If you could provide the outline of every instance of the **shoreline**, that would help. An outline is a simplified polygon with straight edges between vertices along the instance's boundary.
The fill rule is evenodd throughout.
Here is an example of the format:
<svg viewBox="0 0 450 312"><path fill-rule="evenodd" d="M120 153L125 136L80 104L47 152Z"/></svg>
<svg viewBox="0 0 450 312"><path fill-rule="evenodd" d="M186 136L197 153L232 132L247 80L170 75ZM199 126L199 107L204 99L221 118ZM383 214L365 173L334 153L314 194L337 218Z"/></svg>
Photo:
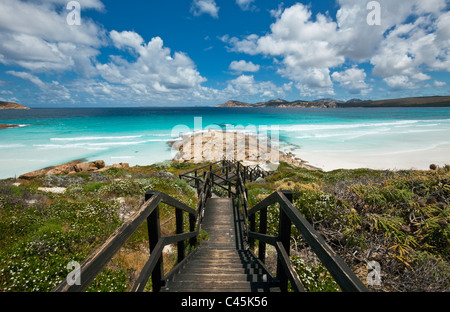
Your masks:
<svg viewBox="0 0 450 312"><path fill-rule="evenodd" d="M264 159L239 159L244 165L259 165L266 170L271 171L276 170L280 163L283 162L298 168L302 168L310 170L329 172L336 170L352 170L356 169L387 170L395 171L402 170L419 170L417 171L429 170L431 163L441 168L450 164L450 158L445 155L450 155L450 144L445 144L429 149L372 155L365 155L361 153L349 155L348 153L336 152L322 153L307 151L294 146L274 151L279 152L279 161L274 162ZM41 175L46 175L71 174L87 172L101 172L113 168L131 168L141 166L150 166L161 162L141 164L115 163L111 165L102 160L89 161L86 157L61 164L47 166L44 168L28 172L18 175L18 179L31 180ZM183 140L175 140L168 143L174 152L178 151L172 159L165 160L176 163L199 163L207 161L218 161L224 158L201 159L200 161L186 160L180 158L183 149L181 149ZM191 134L186 136L192 141L196 134ZM214 144L206 140L201 146ZM247 149L244 155L248 156L251 151ZM213 156L212 149L206 155ZM253 138L252 136L246 135L246 139ZM234 146L233 153L237 152L236 146ZM5 177L0 180L8 179L14 177ZM309 161L302 160L305 156ZM269 155L272 150L268 149ZM255 156L257 151L253 150ZM435 156L430 158L430 154ZM299 154L303 158L298 158Z"/></svg>
<svg viewBox="0 0 450 312"><path fill-rule="evenodd" d="M0 130L2 129L6 129L17 128L21 127L21 125L9 124L0 124Z"/></svg>
<svg viewBox="0 0 450 312"><path fill-rule="evenodd" d="M388 152L376 154L369 154L362 151L357 153L343 152L336 151L325 153L303 150L301 150L301 154L311 160L310 163L315 166L322 168L322 170L327 172L342 169L347 170L365 168L375 170L428 170L431 164L442 167L450 164L450 144L442 144L431 148L411 151L392 152Z"/></svg>
<svg viewBox="0 0 450 312"><path fill-rule="evenodd" d="M205 131L191 132L186 134L168 143L176 153L171 161L181 163L198 163L206 161L219 161L225 159L237 160L247 164L257 164L268 170L272 170L278 166L281 161L297 167L312 170L322 170L321 168L314 166L291 152L283 152L279 147L280 143L278 139L273 142L267 136L263 136L236 131L216 130L210 130Z"/></svg>
<svg viewBox="0 0 450 312"><path fill-rule="evenodd" d="M237 159L248 165L254 165L258 164L266 170L275 170L281 162L297 167L312 170L320 170L326 172L337 170L367 169L378 170L428 170L431 164L441 167L450 164L450 143L442 144L427 148L420 148L397 152L381 151L374 153L366 151L343 151L335 150L321 151L304 148L297 145L280 140L276 145L276 149L272 153L270 143L266 152L269 159L258 156L258 139L256 135L230 131L218 130L202 131L198 133L191 132L182 137L167 142L171 150L160 160L141 159L137 162L121 163L114 163L113 157L98 156L102 161L113 165L105 165L106 169L85 165L86 172L97 170L106 170L112 167L118 168L122 167L149 166L166 161L182 163L184 162L197 163L222 160L224 155L232 156L227 159ZM96 162L91 157L79 159L80 157L65 163L53 161L56 165L51 163L36 170L32 167L0 178L7 179L17 176L35 175L40 173L69 174L77 171L70 169L49 170L75 163L81 163ZM233 144L223 149L216 159L213 147L218 145L211 133L215 132L223 135L215 137L225 139L227 134L233 133L235 139ZM191 149L195 150L195 139L201 133L203 134L199 138L201 150L202 158L196 160L192 159L193 155L190 155L189 159L183 159L183 145L191 140ZM239 147L235 140L240 134L246 143L246 148ZM278 155L278 159L274 162L269 158L274 155ZM239 153L245 157L240 159L235 156Z"/></svg>

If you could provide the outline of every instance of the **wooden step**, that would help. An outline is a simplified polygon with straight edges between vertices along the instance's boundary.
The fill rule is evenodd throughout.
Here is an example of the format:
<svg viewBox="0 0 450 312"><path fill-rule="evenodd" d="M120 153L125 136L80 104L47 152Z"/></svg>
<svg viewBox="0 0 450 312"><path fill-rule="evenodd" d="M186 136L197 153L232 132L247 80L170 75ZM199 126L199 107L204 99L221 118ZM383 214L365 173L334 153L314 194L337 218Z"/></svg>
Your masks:
<svg viewBox="0 0 450 312"><path fill-rule="evenodd" d="M279 292L281 291L279 286L275 284L261 283L233 282L224 282L220 284L207 282L203 283L199 282L179 282L175 281L169 283L161 290L167 292Z"/></svg>
<svg viewBox="0 0 450 312"><path fill-rule="evenodd" d="M193 292L213 292L217 291L226 292L236 292L279 291L278 283L267 272L260 262L255 259L252 254L244 250L239 250L243 243L237 239L243 234L239 233L241 226L236 227L236 222L240 222L236 215L232 200L227 198L208 198L206 205L202 228L209 233L209 240L201 243L196 252L180 269L178 273L171 276L170 280L166 280L166 285L160 291Z"/></svg>

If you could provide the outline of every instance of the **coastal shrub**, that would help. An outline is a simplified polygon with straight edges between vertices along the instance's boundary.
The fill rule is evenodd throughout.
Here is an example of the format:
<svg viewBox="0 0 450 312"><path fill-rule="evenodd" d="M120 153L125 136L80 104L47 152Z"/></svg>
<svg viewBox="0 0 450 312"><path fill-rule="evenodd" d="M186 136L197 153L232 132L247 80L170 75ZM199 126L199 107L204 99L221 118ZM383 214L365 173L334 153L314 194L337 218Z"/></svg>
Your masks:
<svg viewBox="0 0 450 312"><path fill-rule="evenodd" d="M113 196L117 197L134 196L144 196L145 191L153 189L152 181L148 180L134 180L130 179L128 180L119 180L108 183L98 188L99 194Z"/></svg>
<svg viewBox="0 0 450 312"><path fill-rule="evenodd" d="M342 215L336 208L337 202L333 195L304 189L302 192L295 192L294 197L295 199L293 203L294 207L308 220L313 224L317 221L323 222L331 225L337 222L342 222Z"/></svg>
<svg viewBox="0 0 450 312"><path fill-rule="evenodd" d="M77 261L82 262L90 250L110 235L115 228L120 225L116 212L116 207L109 202L99 199L95 199L84 202L69 202L65 200L58 200L51 204L45 211L41 213L31 209L6 219L17 229L12 232L10 227L7 233L15 236L8 239L2 238L2 243L10 242L2 247L0 253L0 266L1 276L0 288L6 291L49 291L67 275L65 265L71 261ZM0 227L4 227L4 215ZM27 230L19 231L20 227Z"/></svg>
<svg viewBox="0 0 450 312"><path fill-rule="evenodd" d="M170 168L171 168L172 164L172 162L170 161L162 161L164 162L160 162L154 165L155 167L156 168L162 170L166 170Z"/></svg>
<svg viewBox="0 0 450 312"><path fill-rule="evenodd" d="M252 185L247 185L248 203L249 207L252 207L261 201L268 195L269 195L273 192L272 191L261 187L257 185L251 186Z"/></svg>
<svg viewBox="0 0 450 312"><path fill-rule="evenodd" d="M253 194L249 198L252 202L249 207L260 201L265 194L270 194L276 190L289 188L294 190L294 205L344 260L356 272L370 260L376 260L382 265L386 280L377 290L394 290L403 291L414 290L449 289L449 283L437 271L439 266L440 272L449 272L450 228L450 166L427 171L402 170L398 171L360 169L354 170L340 170L319 173L311 171L305 174L303 169L280 168L274 175L268 178L263 191L256 188ZM298 246L306 247L294 228L292 232L293 253L298 256ZM413 278L414 272L418 272L417 279ZM436 269L431 263L436 263Z"/></svg>
<svg viewBox="0 0 450 312"><path fill-rule="evenodd" d="M197 202L196 191L183 180L177 179L172 173L157 171L149 167L145 168L115 169L93 173L41 177L31 181L21 181L21 185L13 186L11 181L0 180L0 291L49 291L65 278L69 272L66 266L71 261L81 262L119 227L123 221L120 217L125 208L131 211L138 208L144 199L145 190L163 191L194 209ZM131 282L129 268L118 260L113 259L90 286L87 291L125 291ZM147 226L145 222L126 244L127 248L132 248L137 255L148 255L148 241ZM172 233L175 229L174 208L160 203L161 219L163 233ZM36 190L40 187L67 187L66 193L58 194L48 194ZM185 230L189 231L189 219L185 217ZM207 234L202 232L202 237L206 238Z"/></svg>
<svg viewBox="0 0 450 312"><path fill-rule="evenodd" d="M89 193L94 192L96 192L105 184L101 182L94 182L83 186L82 188L83 192Z"/></svg>
<svg viewBox="0 0 450 312"><path fill-rule="evenodd" d="M78 175L50 175L42 178L42 185L45 187L67 187L76 185L80 185L85 183L85 179L82 177Z"/></svg>
<svg viewBox="0 0 450 312"><path fill-rule="evenodd" d="M421 292L425 291L430 292L444 292L450 290L450 266L447 260L438 255L433 255L427 252L417 251L411 257L411 269L405 269L401 283L398 287L399 291L412 292Z"/></svg>
<svg viewBox="0 0 450 312"><path fill-rule="evenodd" d="M127 279L128 270L114 270L109 268L105 268L92 282L86 290L88 292L123 292L127 290L128 286L127 282L128 278Z"/></svg>
<svg viewBox="0 0 450 312"><path fill-rule="evenodd" d="M341 291L339 287L323 264L319 262L315 265L306 261L300 257L291 254L290 258L292 265L293 263L294 268L307 292L337 292Z"/></svg>

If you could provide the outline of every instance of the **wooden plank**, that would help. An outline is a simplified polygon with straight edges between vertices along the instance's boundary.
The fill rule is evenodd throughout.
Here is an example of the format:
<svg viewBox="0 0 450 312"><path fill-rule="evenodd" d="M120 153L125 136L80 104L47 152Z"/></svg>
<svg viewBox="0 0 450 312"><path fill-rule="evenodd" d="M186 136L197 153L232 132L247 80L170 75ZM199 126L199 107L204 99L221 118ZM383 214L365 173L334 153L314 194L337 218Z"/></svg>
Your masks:
<svg viewBox="0 0 450 312"><path fill-rule="evenodd" d="M149 240L149 244L150 252L151 256L155 254L155 249L158 245L160 241L161 231L160 219L159 208L156 208L150 215L147 220L147 224ZM156 261L154 269L151 270L152 276L152 284L154 292L159 292L162 285L162 276L164 271L163 266L162 252L159 252L156 256ZM145 192L146 199L150 198L156 194L155 192Z"/></svg>
<svg viewBox="0 0 450 312"><path fill-rule="evenodd" d="M279 216L279 243L283 246L283 250L286 254L288 260L289 259L290 249L291 221L283 209L280 209ZM281 258L278 256L277 265L277 276L280 280L280 287L282 291L287 292L288 288L288 281L290 278L287 274L291 273L283 269L287 264L283 262ZM289 265L290 265L290 260L288 261Z"/></svg>
<svg viewBox="0 0 450 312"><path fill-rule="evenodd" d="M161 193L162 199L160 200L164 203L176 208L176 209L180 209L193 215L196 217L197 217L197 213L196 211L185 204L164 193Z"/></svg>
<svg viewBox="0 0 450 312"><path fill-rule="evenodd" d="M278 238L274 236L269 235L256 232L249 232L249 237L253 238L268 244L275 246L276 243Z"/></svg>
<svg viewBox="0 0 450 312"><path fill-rule="evenodd" d="M160 259L161 254L164 247L164 240L162 239L160 240L159 240L149 258L140 273L135 283L132 288L132 292L140 292L144 291L145 287L150 276L158 263Z"/></svg>
<svg viewBox="0 0 450 312"><path fill-rule="evenodd" d="M248 215L250 216L254 214L260 210L265 208L277 202L279 198L280 197L276 194L278 193L273 193L267 197L259 203L249 210Z"/></svg>
<svg viewBox="0 0 450 312"><path fill-rule="evenodd" d="M184 233L184 220L183 211L180 209L175 209L176 221L176 234L180 234ZM181 241L177 243L177 258L178 262L180 262L184 259L185 255L185 246L184 241Z"/></svg>
<svg viewBox="0 0 450 312"><path fill-rule="evenodd" d="M301 281L298 275L292 265L289 256L284 247L282 242L278 241L275 246L277 250L279 263L282 265L282 269L284 269L287 277L291 283L291 285L296 292L305 292L305 290ZM287 286L281 285L281 290L283 291L287 291Z"/></svg>
<svg viewBox="0 0 450 312"><path fill-rule="evenodd" d="M265 209L260 210L260 216L259 233L263 234L264 236L267 232L267 208ZM259 259L264 263L265 263L266 245L265 241L263 240L259 240L258 248L259 250Z"/></svg>
<svg viewBox="0 0 450 312"><path fill-rule="evenodd" d="M222 162L220 161L214 163L210 164L209 164L199 167L187 172L185 172L181 175L186 175L191 173L195 173L193 172L198 171L212 166L216 164Z"/></svg>
<svg viewBox="0 0 450 312"><path fill-rule="evenodd" d="M189 233L185 233L166 237L162 237L155 246L148 260L141 271L141 272L132 289L133 292L140 292L144 290L147 282L150 276L156 267L160 259L163 248L167 245L173 244L190 238L197 235L194 231ZM165 280L162 277L161 280Z"/></svg>

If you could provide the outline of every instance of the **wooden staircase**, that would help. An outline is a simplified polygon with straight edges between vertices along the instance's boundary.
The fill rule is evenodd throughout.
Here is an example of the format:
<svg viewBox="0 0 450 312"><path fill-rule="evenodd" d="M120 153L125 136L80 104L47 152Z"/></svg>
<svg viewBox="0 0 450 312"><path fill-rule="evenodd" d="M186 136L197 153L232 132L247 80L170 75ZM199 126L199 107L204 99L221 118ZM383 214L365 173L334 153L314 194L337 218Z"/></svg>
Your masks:
<svg viewBox="0 0 450 312"><path fill-rule="evenodd" d="M201 242L197 250L175 274L165 280L165 287L160 288L162 292L256 292L260 291L269 292L280 292L277 280L269 273L263 263L258 260L248 249L243 237L241 225L243 221L231 198L209 198L206 203L204 219L202 225L202 229L209 233L209 240Z"/></svg>
<svg viewBox="0 0 450 312"><path fill-rule="evenodd" d="M367 288L293 205L293 194L289 191L276 191L254 206L249 209L245 186L245 182L269 175L258 166L252 168L244 166L238 162L225 161L209 164L180 175L184 179L196 187L199 197L196 210L164 193L150 190L145 193L145 201L131 217L120 227L80 265L79 275L83 277L81 283L77 284L65 279L54 288L54 292L71 292L84 291L134 233L146 222L149 239L150 255L130 291L137 292L145 291L149 279L151 278L153 292L285 292L291 289L297 292L306 291L290 260L291 230L293 225L328 270L343 291L356 292L366 292ZM167 236L161 236L159 209L160 202L175 208L176 234ZM163 275L163 247L177 244L177 263L168 274ZM268 207L275 204L279 205L278 231L275 235L268 233ZM273 246L277 254L276 279L265 266L266 244ZM219 187L228 192L228 198L213 197L212 187ZM198 243L200 229L209 233L209 239ZM258 258L251 251L255 245L258 241ZM186 255L186 246L191 246L192 252ZM189 231L185 232L186 225L189 225Z"/></svg>

